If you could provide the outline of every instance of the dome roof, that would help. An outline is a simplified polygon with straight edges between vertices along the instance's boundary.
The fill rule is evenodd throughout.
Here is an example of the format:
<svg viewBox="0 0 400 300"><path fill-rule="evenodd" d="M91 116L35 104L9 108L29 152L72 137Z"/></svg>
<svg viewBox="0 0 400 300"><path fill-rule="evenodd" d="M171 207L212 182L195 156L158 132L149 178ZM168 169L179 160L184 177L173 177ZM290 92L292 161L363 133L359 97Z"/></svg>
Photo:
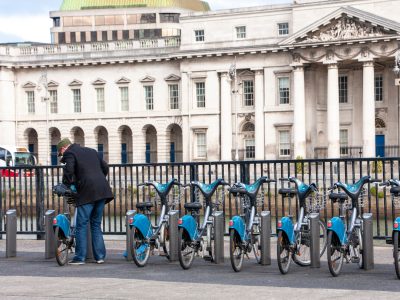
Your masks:
<svg viewBox="0 0 400 300"><path fill-rule="evenodd" d="M60 8L61 11L89 9L116 8L146 7L159 8L169 7L186 9L196 11L209 11L210 9L208 2L197 0L64 0Z"/></svg>

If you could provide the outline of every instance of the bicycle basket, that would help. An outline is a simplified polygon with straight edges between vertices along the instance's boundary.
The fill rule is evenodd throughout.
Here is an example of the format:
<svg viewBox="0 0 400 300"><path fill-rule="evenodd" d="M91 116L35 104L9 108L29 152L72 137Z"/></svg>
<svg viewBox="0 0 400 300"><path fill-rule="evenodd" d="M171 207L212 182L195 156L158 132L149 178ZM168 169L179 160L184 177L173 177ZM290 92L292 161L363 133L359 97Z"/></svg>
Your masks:
<svg viewBox="0 0 400 300"><path fill-rule="evenodd" d="M318 213L326 207L326 198L329 196L326 194L322 194L318 192L314 192L312 195L306 198L306 208L309 213Z"/></svg>

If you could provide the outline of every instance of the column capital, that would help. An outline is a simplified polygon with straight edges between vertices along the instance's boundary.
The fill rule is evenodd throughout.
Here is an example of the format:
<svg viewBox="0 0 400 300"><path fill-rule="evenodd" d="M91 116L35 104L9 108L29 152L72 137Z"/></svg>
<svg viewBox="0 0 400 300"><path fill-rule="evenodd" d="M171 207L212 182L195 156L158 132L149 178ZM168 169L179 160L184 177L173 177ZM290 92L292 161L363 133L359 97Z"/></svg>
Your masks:
<svg viewBox="0 0 400 300"><path fill-rule="evenodd" d="M304 65L302 64L294 64L296 65L291 65L291 68L292 66L294 72L303 72L304 70Z"/></svg>
<svg viewBox="0 0 400 300"><path fill-rule="evenodd" d="M337 62L335 62L327 64L328 69L338 69L338 67Z"/></svg>
<svg viewBox="0 0 400 300"><path fill-rule="evenodd" d="M363 65L363 67L374 67L374 61L372 60L368 60L366 61L362 61Z"/></svg>
<svg viewBox="0 0 400 300"><path fill-rule="evenodd" d="M255 75L264 75L264 69L253 69L253 70L255 73Z"/></svg>

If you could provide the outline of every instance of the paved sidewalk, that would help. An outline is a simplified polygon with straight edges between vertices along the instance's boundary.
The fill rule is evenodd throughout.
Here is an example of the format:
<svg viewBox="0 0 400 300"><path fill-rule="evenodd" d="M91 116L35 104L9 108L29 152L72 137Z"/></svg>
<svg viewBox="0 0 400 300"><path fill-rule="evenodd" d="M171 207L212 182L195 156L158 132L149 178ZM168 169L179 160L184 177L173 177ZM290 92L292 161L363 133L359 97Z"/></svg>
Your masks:
<svg viewBox="0 0 400 300"><path fill-rule="evenodd" d="M320 269L303 268L293 264L290 273L284 276L280 274L275 258L276 246L274 241L271 249L273 260L271 266L262 266L255 264L254 259L245 260L242 272L234 273L230 265L228 248L225 248L225 264L216 265L197 258L189 271L182 270L178 262L169 263L165 257L151 256L147 266L139 269L131 262L127 262L122 256L124 241L106 241L108 255L105 265L89 263L83 266L71 266L59 267L54 259L48 260L44 259L44 241L26 240L18 240L18 257L8 259L4 258L5 241L0 239L0 299L50 299L54 298L95 299L158 298L173 299L212 299L243 298L280 299L287 297L322 299L333 299L339 297L358 299L377 299L400 298L400 281L396 279L392 258L391 246L375 246L375 269L368 271L360 270L356 264L344 264L341 276L334 278L330 275L324 254Z"/></svg>

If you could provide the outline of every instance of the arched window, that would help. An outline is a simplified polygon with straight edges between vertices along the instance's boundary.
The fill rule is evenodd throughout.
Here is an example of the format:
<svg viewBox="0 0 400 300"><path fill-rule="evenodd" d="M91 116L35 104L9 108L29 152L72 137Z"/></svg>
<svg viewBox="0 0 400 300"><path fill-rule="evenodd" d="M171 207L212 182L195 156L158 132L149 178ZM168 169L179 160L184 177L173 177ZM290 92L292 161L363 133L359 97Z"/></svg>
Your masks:
<svg viewBox="0 0 400 300"><path fill-rule="evenodd" d="M248 122L244 124L242 128L242 131L245 132L253 132L255 131L255 127L253 123L249 122Z"/></svg>

